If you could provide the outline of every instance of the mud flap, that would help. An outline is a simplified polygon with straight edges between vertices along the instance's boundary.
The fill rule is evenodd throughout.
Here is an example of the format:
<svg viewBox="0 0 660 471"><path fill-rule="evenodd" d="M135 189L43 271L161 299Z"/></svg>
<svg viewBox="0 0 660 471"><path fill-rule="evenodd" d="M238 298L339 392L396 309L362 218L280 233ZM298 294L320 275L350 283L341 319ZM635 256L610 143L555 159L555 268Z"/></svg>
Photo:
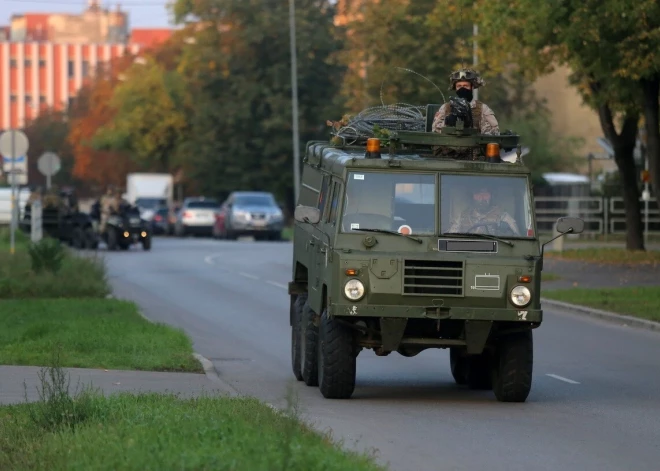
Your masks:
<svg viewBox="0 0 660 471"><path fill-rule="evenodd" d="M380 324L382 343L382 347L384 351L396 351L399 347L402 338L404 334L408 319L406 318L386 318L380 317Z"/></svg>
<svg viewBox="0 0 660 471"><path fill-rule="evenodd" d="M467 350L467 354L481 354L489 337L493 322L491 321L469 321L465 321L465 333Z"/></svg>

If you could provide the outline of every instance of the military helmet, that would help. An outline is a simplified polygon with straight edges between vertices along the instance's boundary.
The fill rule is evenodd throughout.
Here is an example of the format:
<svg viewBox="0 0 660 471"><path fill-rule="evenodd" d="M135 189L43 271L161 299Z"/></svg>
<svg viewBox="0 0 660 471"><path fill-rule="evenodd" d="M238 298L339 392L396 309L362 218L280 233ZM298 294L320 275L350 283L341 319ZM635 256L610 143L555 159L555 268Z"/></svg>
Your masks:
<svg viewBox="0 0 660 471"><path fill-rule="evenodd" d="M485 85L485 81L481 77L478 72L472 69L468 68L462 68L458 70L453 72L449 77L449 90L454 90L457 82L462 81L469 81L472 85L473 89L476 89L480 87Z"/></svg>

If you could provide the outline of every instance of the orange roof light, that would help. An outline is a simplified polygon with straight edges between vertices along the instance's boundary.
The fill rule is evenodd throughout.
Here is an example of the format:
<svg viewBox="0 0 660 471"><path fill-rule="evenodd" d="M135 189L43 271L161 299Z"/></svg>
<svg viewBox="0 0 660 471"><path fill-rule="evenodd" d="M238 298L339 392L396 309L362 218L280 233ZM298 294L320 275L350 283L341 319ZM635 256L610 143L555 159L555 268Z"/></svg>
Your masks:
<svg viewBox="0 0 660 471"><path fill-rule="evenodd" d="M358 270L356 269L346 269L345 272L346 275L349 276L357 276L358 272Z"/></svg>
<svg viewBox="0 0 660 471"><path fill-rule="evenodd" d="M367 151L370 152L379 152L380 150L380 140L377 138L371 138L367 139Z"/></svg>
<svg viewBox="0 0 660 471"><path fill-rule="evenodd" d="M530 283L531 281L531 276L521 276L519 277L518 278L518 282L525 283Z"/></svg>
<svg viewBox="0 0 660 471"><path fill-rule="evenodd" d="M499 144L495 143L488 143L486 147L486 156L489 158L495 158L500 156L500 149Z"/></svg>

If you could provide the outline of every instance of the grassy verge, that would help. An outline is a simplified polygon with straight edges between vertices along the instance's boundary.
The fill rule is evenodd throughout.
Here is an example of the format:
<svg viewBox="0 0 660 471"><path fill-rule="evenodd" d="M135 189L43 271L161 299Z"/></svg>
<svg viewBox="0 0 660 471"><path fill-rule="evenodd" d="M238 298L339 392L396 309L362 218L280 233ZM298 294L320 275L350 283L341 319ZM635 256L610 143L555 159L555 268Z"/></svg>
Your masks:
<svg viewBox="0 0 660 471"><path fill-rule="evenodd" d="M45 468L52 471L157 470L175 469L206 470L343 470L362 471L383 469L376 465L371 457L343 451L327 437L314 432L299 421L295 409L280 414L255 399L212 397L182 399L173 395L153 394L116 394L106 397L87 387L72 396L68 390L67 379L60 368L43 370L41 400L33 403L0 407L0 469L19 471Z"/></svg>
<svg viewBox="0 0 660 471"><path fill-rule="evenodd" d="M133 303L111 299L87 299L10 300L0 301L0 364L46 366L55 348L61 349L63 365L69 367L170 371L204 372L200 364L192 355L193 351L190 339L181 331L165 325L152 323L142 317Z"/></svg>
<svg viewBox="0 0 660 471"><path fill-rule="evenodd" d="M587 289L579 288L545 291L543 296L547 298L570 303L637 317L660 322L660 287L623 287L621 288L595 289Z"/></svg>
<svg viewBox="0 0 660 471"><path fill-rule="evenodd" d="M56 271L44 270L34 270L32 257L29 250L29 241L21 231L16 233L16 249L13 255L9 253L9 230L0 230L0 299L19 298L61 298L84 297L105 297L110 291L105 272L105 268L100 259L78 257L70 253L66 247L55 248L52 244L52 240L45 239L44 253L52 259L60 256L61 260Z"/></svg>
<svg viewBox="0 0 660 471"><path fill-rule="evenodd" d="M565 250L560 253L550 252L546 252L544 256L546 258L582 261L597 263L616 264L643 264L657 266L660 262L660 251L629 251L619 248L586 248L584 249L571 249Z"/></svg>

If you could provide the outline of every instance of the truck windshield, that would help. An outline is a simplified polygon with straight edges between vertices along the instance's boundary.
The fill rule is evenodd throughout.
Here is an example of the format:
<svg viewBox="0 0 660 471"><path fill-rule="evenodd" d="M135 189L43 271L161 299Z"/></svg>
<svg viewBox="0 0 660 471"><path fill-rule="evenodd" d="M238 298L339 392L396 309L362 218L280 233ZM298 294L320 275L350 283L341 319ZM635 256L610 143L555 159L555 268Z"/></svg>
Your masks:
<svg viewBox="0 0 660 471"><path fill-rule="evenodd" d="M485 234L501 237L533 237L531 208L527 178L523 176L483 176L461 175L440 175L441 198L441 234L462 233Z"/></svg>
<svg viewBox="0 0 660 471"><path fill-rule="evenodd" d="M141 197L136 199L135 204L137 207L145 209L154 209L159 206L163 206L167 205L167 200L163 198L151 198Z"/></svg>
<svg viewBox="0 0 660 471"><path fill-rule="evenodd" d="M341 228L342 232L360 231L360 228L385 230L416 234L435 234L436 218L435 202L436 198L436 176L432 174L366 172L351 172L348 176L348 181L344 201Z"/></svg>
<svg viewBox="0 0 660 471"><path fill-rule="evenodd" d="M436 174L418 173L349 172L346 188L341 223L341 232L357 232L361 229L374 229L399 232L415 235L436 235L436 219L440 216L440 234L481 234L502 237L534 237L528 180L525 176L469 175L440 175L440 207L436 209Z"/></svg>

